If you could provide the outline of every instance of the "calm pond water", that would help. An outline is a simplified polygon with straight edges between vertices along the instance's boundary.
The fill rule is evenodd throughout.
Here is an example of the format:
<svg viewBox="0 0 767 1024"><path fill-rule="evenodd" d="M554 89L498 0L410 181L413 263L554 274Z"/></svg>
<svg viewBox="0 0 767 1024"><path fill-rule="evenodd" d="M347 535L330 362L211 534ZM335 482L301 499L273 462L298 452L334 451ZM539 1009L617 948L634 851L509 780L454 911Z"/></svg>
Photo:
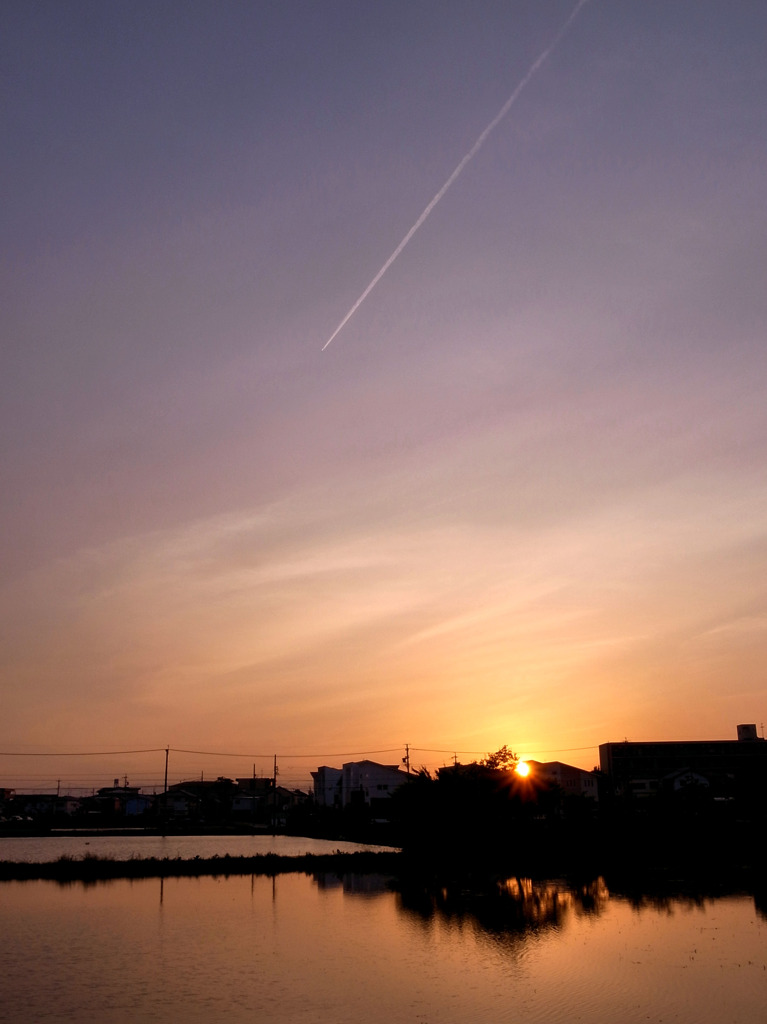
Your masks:
<svg viewBox="0 0 767 1024"><path fill-rule="evenodd" d="M767 920L750 896L632 900L608 892L602 880L575 889L562 882L511 879L483 891L414 888L396 892L380 877L288 874L277 876L118 881L86 885L40 881L0 883L0 930L2 954L0 1021L132 1022L172 1021L277 1024L569 1024L576 1021L592 1024L762 1024L767 993Z"/></svg>
<svg viewBox="0 0 767 1024"><path fill-rule="evenodd" d="M110 857L115 859L146 858L204 858L228 854L232 856L253 856L259 854L274 853L285 856L295 856L307 853L321 854L362 850L382 850L387 848L342 841L333 841L287 836L247 835L213 835L149 836L138 833L134 835L101 835L25 837L0 837L0 861L30 862L35 863L54 861L64 855L79 858L86 856Z"/></svg>

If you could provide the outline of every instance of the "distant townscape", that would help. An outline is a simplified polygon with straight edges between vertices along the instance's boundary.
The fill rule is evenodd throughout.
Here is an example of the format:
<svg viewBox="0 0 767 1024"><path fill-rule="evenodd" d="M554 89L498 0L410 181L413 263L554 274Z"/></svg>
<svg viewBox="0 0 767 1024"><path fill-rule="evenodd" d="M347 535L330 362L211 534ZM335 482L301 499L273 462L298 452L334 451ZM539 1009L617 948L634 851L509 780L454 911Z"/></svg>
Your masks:
<svg viewBox="0 0 767 1024"><path fill-rule="evenodd" d="M277 777L189 779L149 794L119 778L84 798L56 793L19 793L0 787L0 829L4 835L130 828L163 832L270 832L388 844L436 857L475 858L481 851L503 853L521 849L539 860L557 850L569 859L606 852L639 862L657 861L661 851L673 851L685 858L750 857L767 815L767 744L753 724L737 726L737 737L729 740L610 742L599 745L600 765L591 771L557 761L521 760L507 747L465 765L456 761L433 772L369 760L351 761L339 768L322 765L312 772L313 789L310 793L277 785Z"/></svg>

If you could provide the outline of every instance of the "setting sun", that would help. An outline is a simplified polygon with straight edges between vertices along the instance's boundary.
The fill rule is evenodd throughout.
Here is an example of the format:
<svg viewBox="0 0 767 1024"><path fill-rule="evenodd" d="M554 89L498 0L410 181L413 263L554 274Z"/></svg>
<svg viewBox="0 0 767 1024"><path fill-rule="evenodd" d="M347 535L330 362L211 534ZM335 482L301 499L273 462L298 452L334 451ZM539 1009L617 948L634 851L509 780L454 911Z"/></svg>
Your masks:
<svg viewBox="0 0 767 1024"><path fill-rule="evenodd" d="M520 760L517 765L515 769L516 773L523 777L527 777L530 772L530 767L524 760Z"/></svg>

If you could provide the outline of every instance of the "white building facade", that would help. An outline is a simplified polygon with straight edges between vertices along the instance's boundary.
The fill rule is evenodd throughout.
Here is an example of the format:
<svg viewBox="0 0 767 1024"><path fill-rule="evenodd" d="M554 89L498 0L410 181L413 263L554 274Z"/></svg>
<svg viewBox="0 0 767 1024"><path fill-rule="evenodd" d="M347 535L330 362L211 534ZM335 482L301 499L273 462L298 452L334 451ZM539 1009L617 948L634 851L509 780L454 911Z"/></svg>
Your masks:
<svg viewBox="0 0 767 1024"><path fill-rule="evenodd" d="M393 792L407 780L407 774L399 769L398 765L385 765L367 760L357 762L349 762L344 764L341 769L322 766L311 773L314 785L314 798L318 806L335 807L345 807L356 803L374 807L377 801L388 799Z"/></svg>

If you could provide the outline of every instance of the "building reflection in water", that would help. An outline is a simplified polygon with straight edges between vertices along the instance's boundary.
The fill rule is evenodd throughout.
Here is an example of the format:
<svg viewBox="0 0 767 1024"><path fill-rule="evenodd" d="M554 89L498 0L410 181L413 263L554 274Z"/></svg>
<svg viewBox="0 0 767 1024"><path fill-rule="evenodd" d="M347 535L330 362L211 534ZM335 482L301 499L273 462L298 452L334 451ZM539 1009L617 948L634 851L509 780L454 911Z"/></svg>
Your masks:
<svg viewBox="0 0 767 1024"><path fill-rule="evenodd" d="M392 892L392 880L390 876L379 874L345 873L340 875L332 872L316 872L311 875L318 888L323 891L340 890L345 894L352 895L379 895Z"/></svg>

